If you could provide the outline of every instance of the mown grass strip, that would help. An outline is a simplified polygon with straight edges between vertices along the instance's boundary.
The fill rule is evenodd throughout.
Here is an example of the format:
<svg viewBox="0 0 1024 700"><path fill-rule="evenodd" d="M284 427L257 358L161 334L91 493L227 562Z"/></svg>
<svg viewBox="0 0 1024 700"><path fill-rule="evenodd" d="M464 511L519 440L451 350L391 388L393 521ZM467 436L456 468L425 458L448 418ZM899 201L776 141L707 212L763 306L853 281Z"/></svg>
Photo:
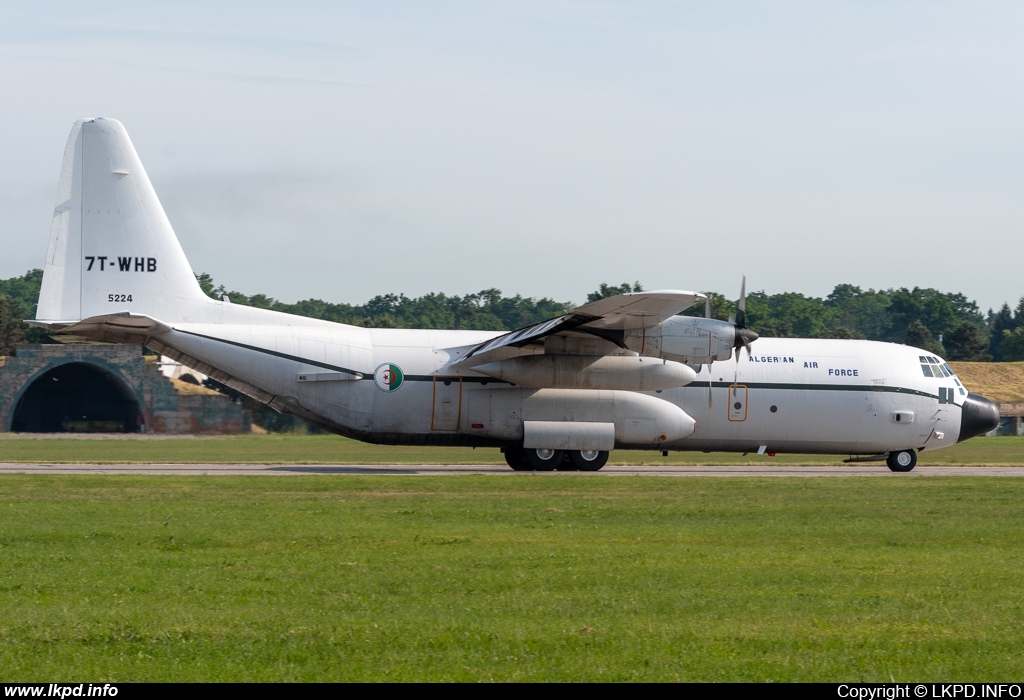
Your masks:
<svg viewBox="0 0 1024 700"><path fill-rule="evenodd" d="M504 464L498 449L392 446L371 445L332 435L246 435L187 439L126 438L122 439L33 439L8 436L0 438L0 462L67 463L211 463L300 464ZM775 457L729 453L674 452L663 458L658 451L621 451L612 452L611 464L658 465L817 465L842 463L843 455L779 455ZM1024 438L1020 437L975 438L953 447L920 454L921 465L974 465L1015 466L1024 465Z"/></svg>
<svg viewBox="0 0 1024 700"><path fill-rule="evenodd" d="M976 478L880 479L616 479L445 477L231 477L39 476L9 475L0 480L0 662L6 681L76 678L118 681L143 680L682 680L823 681L1014 680L1023 674L1024 554L1024 480Z"/></svg>

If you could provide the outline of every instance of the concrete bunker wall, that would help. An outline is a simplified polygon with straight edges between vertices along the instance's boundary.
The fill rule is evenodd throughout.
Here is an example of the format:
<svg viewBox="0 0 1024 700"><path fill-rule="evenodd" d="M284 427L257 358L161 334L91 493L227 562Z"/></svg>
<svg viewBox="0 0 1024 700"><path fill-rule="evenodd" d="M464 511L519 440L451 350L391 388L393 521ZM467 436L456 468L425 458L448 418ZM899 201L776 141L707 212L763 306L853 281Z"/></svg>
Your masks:
<svg viewBox="0 0 1024 700"><path fill-rule="evenodd" d="M14 357L9 357L0 368L0 431L24 430L28 427L39 427L39 420L27 427L26 419L33 418L26 411L39 403L46 390L40 383L63 378L101 389L99 398L110 404L119 403L120 415L109 404L105 413L96 406L92 425L89 412L76 416L50 415L45 426L53 430L54 421L62 425L54 430L82 429L91 431L112 429L111 423L119 421L124 424L116 431L136 432L141 431L171 434L231 434L250 431L251 419L248 413L226 396L180 394L153 362L147 361L137 346L123 345L70 344L66 345L32 345L18 346Z"/></svg>

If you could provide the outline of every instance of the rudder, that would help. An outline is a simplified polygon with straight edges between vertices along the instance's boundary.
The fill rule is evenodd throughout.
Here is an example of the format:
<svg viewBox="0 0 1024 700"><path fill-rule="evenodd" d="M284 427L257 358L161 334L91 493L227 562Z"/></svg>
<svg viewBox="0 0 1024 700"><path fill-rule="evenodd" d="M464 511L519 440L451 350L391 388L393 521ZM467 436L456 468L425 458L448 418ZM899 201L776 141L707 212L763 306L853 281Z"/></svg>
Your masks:
<svg viewBox="0 0 1024 700"><path fill-rule="evenodd" d="M37 313L39 321L68 322L122 311L143 314L168 322L194 320L198 307L211 301L200 288L149 179L123 126L115 119L96 118L79 120L73 127L66 146Z"/></svg>

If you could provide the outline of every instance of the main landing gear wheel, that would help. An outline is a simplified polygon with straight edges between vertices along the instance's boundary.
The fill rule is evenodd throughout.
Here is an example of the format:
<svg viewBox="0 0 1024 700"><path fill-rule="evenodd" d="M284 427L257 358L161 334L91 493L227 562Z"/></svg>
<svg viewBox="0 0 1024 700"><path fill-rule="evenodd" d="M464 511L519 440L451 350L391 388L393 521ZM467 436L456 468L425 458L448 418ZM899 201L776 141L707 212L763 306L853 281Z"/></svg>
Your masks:
<svg viewBox="0 0 1024 700"><path fill-rule="evenodd" d="M525 450L525 459L532 469L539 471L551 471L560 465L564 457L564 451L543 448Z"/></svg>
<svg viewBox="0 0 1024 700"><path fill-rule="evenodd" d="M890 470L894 472L910 472L916 466L917 460L917 454L912 449L890 453L886 461Z"/></svg>
<svg viewBox="0 0 1024 700"><path fill-rule="evenodd" d="M580 471L598 471L607 463L609 456L609 451L585 450L575 450L569 453L569 458L574 467Z"/></svg>
<svg viewBox="0 0 1024 700"><path fill-rule="evenodd" d="M522 449L512 448L506 448L504 451L504 456L507 464L515 471L532 471L533 468L525 461Z"/></svg>

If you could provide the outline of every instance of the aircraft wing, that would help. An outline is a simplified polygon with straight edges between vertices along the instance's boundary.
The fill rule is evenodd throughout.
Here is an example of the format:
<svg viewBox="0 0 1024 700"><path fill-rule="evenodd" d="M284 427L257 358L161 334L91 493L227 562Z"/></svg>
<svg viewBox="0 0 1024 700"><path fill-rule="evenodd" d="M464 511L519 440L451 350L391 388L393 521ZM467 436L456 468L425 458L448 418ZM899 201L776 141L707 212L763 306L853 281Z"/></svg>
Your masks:
<svg viewBox="0 0 1024 700"><path fill-rule="evenodd" d="M563 316L510 332L479 345L468 353L463 361L473 359L478 361L502 348L513 347L521 348L535 344L540 345L546 337L559 334L578 335L582 334L597 336L623 347L623 331L653 327L706 298L703 294L677 290L662 290L658 291L628 293L606 298L577 307Z"/></svg>

